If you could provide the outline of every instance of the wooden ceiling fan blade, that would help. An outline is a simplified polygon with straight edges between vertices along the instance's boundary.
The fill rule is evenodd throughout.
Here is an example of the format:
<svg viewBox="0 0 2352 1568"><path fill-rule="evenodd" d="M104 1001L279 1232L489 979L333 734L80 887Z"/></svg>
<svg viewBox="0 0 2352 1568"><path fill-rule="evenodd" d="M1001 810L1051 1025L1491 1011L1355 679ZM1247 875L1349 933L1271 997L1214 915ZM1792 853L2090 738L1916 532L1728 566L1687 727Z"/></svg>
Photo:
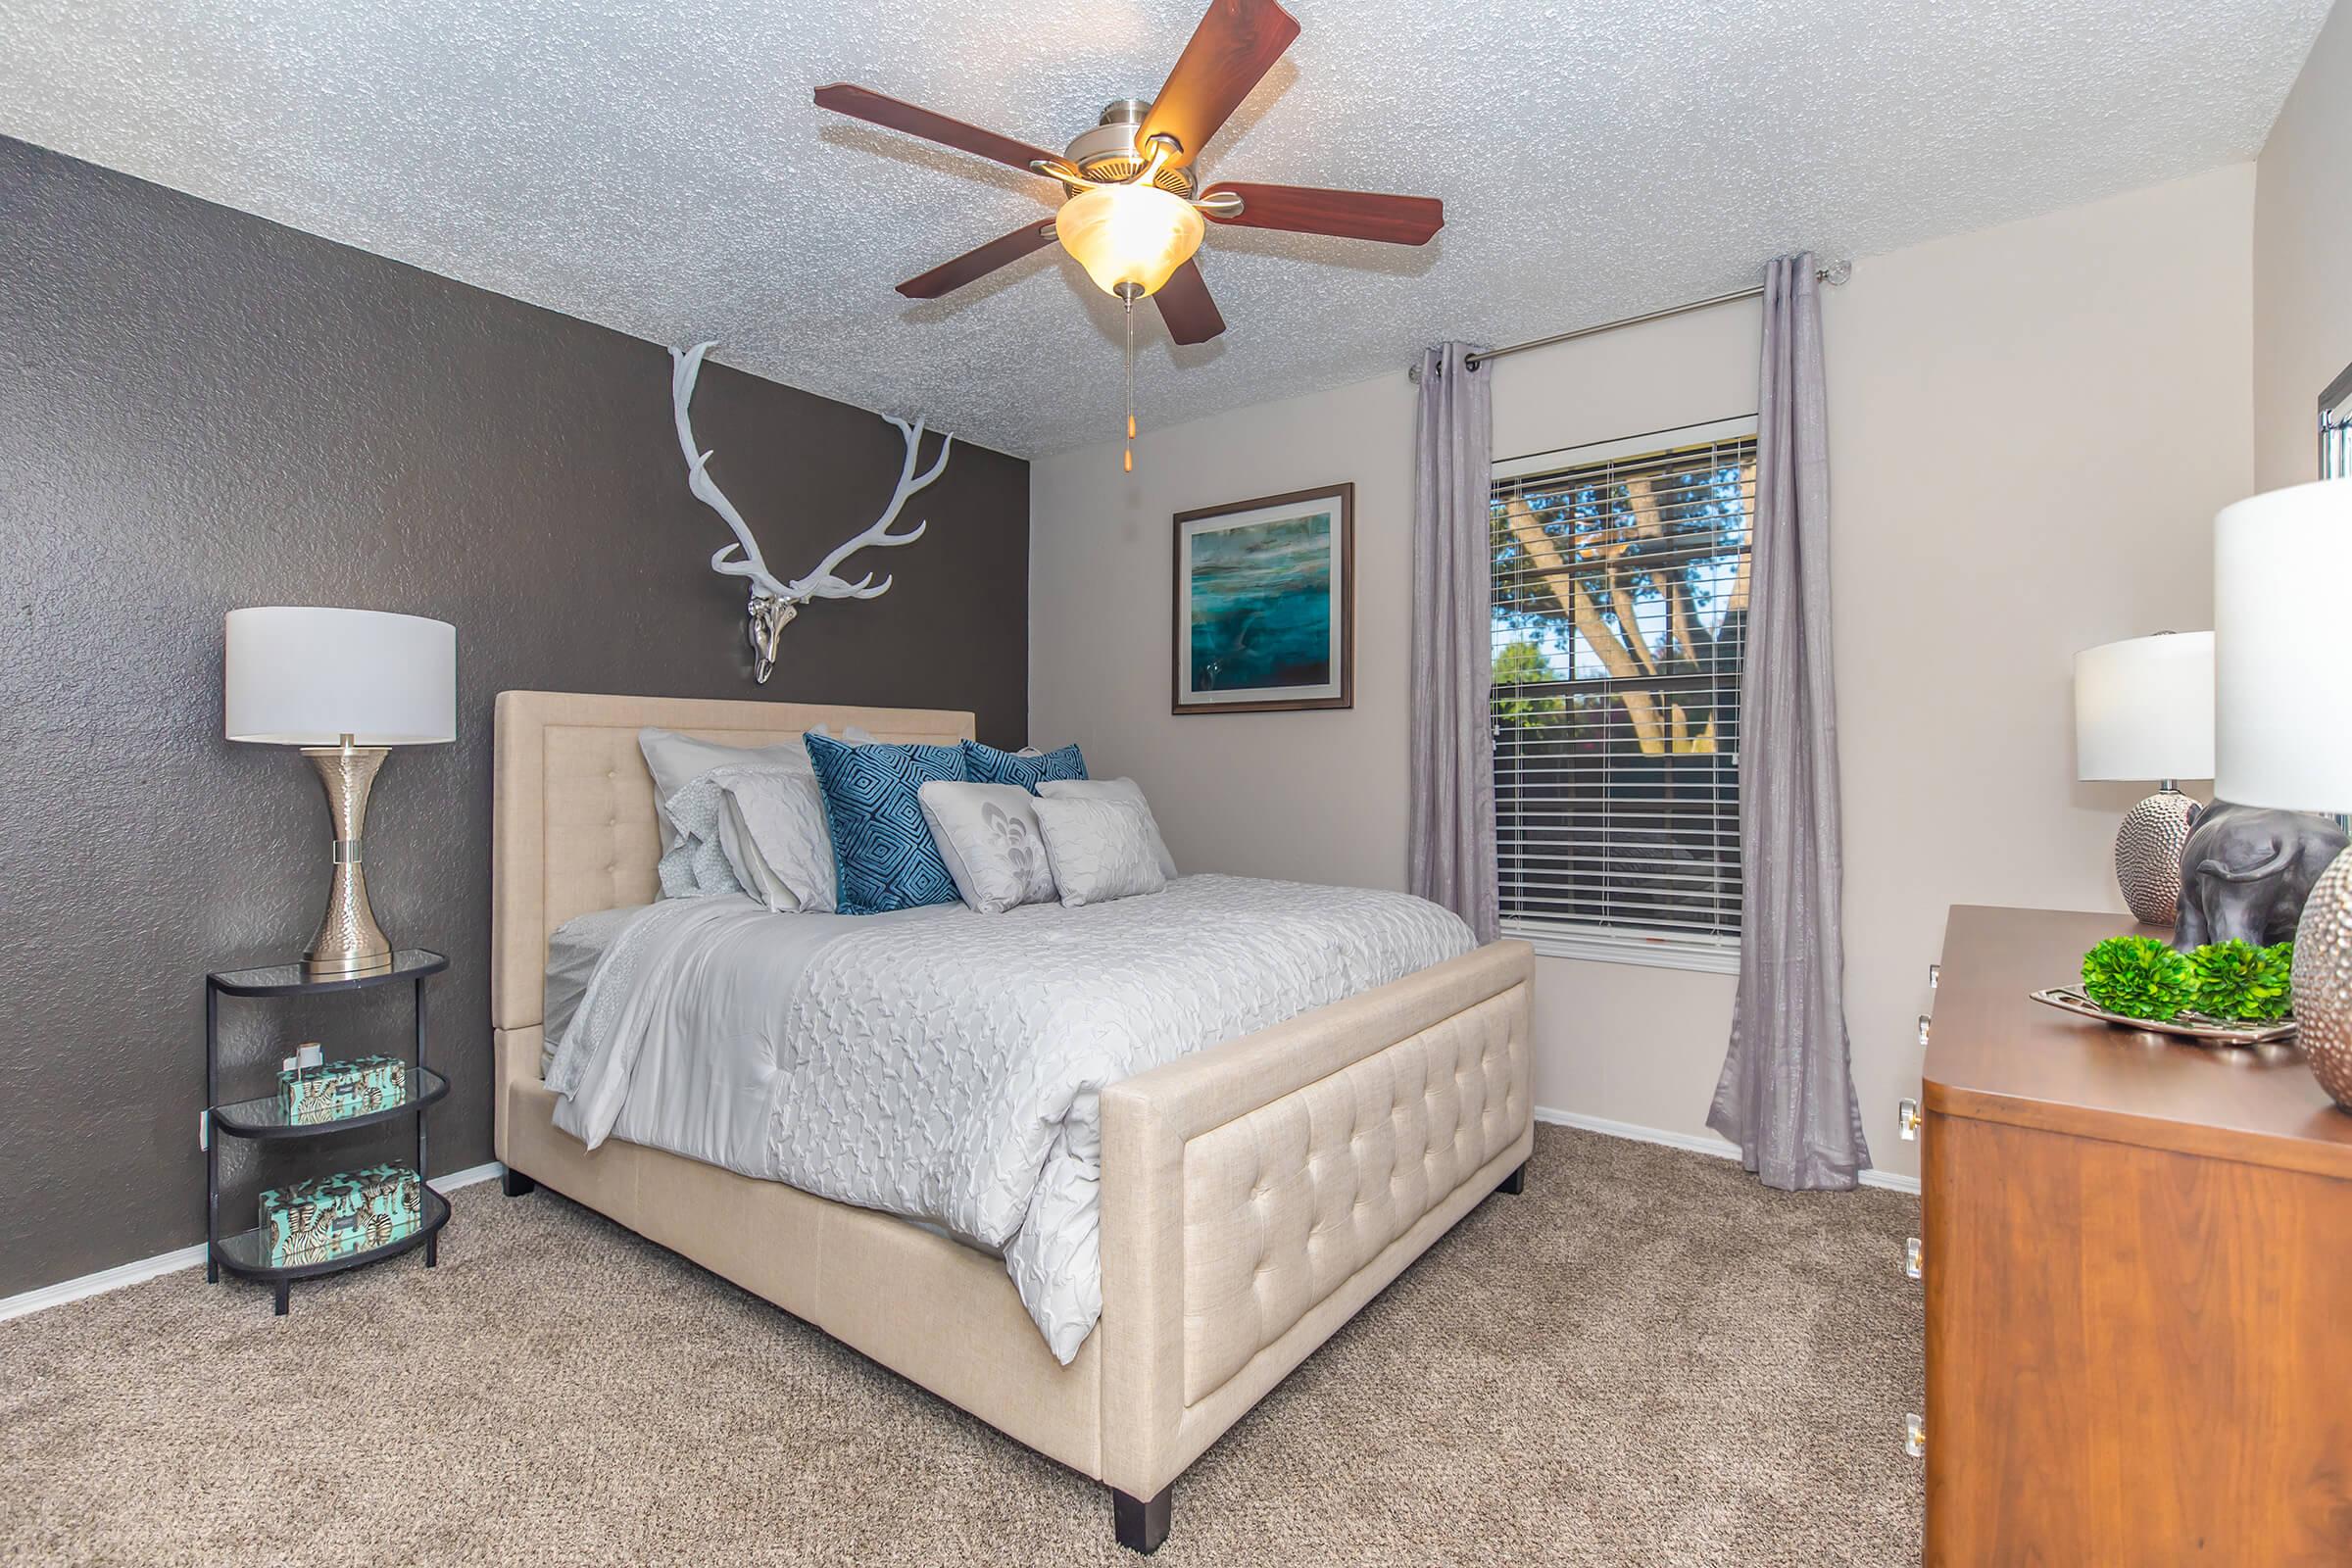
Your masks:
<svg viewBox="0 0 2352 1568"><path fill-rule="evenodd" d="M1031 222L896 286L899 293L912 299L936 299L1054 242L1055 232L1053 222Z"/></svg>
<svg viewBox="0 0 2352 1568"><path fill-rule="evenodd" d="M1170 136L1181 149L1171 162L1188 165L1298 36L1299 24L1274 0L1212 0L1208 10L1177 61L1140 128L1139 148L1154 135Z"/></svg>
<svg viewBox="0 0 2352 1568"><path fill-rule="evenodd" d="M1242 211L1235 217L1220 217L1211 205L1203 214L1216 221L1229 224L1417 246L1425 243L1444 226L1443 202L1433 198L1258 183L1221 182L1201 194L1203 204L1224 193L1241 198Z"/></svg>
<svg viewBox="0 0 2352 1568"><path fill-rule="evenodd" d="M1198 344L1214 338L1224 331L1226 324L1205 284L1196 261L1186 261L1152 296L1171 336L1178 344Z"/></svg>
<svg viewBox="0 0 2352 1568"><path fill-rule="evenodd" d="M818 107L961 150L1028 172L1033 159L1059 159L1055 154L848 82L815 87L813 98Z"/></svg>

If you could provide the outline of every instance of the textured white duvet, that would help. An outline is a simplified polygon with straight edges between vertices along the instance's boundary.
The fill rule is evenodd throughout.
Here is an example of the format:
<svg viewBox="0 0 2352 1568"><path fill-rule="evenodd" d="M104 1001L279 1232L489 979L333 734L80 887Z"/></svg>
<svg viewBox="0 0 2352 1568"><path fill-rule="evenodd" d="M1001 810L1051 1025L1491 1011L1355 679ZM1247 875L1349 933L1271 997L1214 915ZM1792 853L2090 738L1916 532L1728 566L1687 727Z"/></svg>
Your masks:
<svg viewBox="0 0 2352 1568"><path fill-rule="evenodd" d="M556 1122L593 1147L615 1135L849 1202L933 1223L964 1242L1001 1252L1026 1305L1060 1361L1070 1361L1099 1317L1099 1090L1184 1054L1254 1031L1472 950L1471 933L1454 914L1408 895L1201 874L1178 879L1162 893L1070 910L1050 903L980 916L955 905L871 917L770 913L738 897L675 901L652 906L605 954L547 1077L560 1099Z"/></svg>

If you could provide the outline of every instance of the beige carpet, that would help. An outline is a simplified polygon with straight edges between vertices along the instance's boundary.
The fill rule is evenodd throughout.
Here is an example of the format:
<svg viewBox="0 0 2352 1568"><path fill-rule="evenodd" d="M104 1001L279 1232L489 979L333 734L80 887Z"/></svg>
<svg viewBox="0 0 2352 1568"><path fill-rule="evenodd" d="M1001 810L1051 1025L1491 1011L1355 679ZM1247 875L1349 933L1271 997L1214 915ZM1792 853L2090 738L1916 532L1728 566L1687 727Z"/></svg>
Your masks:
<svg viewBox="0 0 2352 1568"><path fill-rule="evenodd" d="M747 1295L547 1192L517 1200L483 1185L459 1194L434 1273L415 1256L296 1290L293 1315L273 1320L263 1288L185 1273L0 1325L0 1561L131 1564L1134 1563L1113 1545L1106 1494ZM1899 1442L1921 1383L1922 1305L1898 1266L1917 1202L1884 1191L1799 1199L1759 1190L1732 1162L1544 1127L1526 1196L1490 1200L1199 1462L1176 1488L1173 1534L1154 1564L1894 1564L1918 1561L1923 1481Z"/></svg>

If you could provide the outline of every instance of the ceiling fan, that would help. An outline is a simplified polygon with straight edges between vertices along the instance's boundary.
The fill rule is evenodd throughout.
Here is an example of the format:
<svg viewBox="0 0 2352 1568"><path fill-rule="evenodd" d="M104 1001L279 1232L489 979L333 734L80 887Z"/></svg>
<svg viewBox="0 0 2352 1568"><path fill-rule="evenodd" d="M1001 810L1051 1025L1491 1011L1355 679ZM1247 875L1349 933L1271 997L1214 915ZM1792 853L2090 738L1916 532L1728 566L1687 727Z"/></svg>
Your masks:
<svg viewBox="0 0 2352 1568"><path fill-rule="evenodd" d="M1063 186L1058 210L1052 221L1031 222L896 286L909 299L939 298L1058 239L1098 285L1128 305L1129 437L1132 442L1133 301L1152 297L1174 341L1193 345L1217 337L1226 325L1193 258L1206 232L1205 222L1413 245L1425 244L1444 224L1443 204L1436 199L1250 182L1223 182L1201 189L1194 165L1202 148L1295 39L1299 25L1275 0L1214 0L1154 99L1115 100L1058 155L853 84L835 83L814 89L815 105L1044 175Z"/></svg>

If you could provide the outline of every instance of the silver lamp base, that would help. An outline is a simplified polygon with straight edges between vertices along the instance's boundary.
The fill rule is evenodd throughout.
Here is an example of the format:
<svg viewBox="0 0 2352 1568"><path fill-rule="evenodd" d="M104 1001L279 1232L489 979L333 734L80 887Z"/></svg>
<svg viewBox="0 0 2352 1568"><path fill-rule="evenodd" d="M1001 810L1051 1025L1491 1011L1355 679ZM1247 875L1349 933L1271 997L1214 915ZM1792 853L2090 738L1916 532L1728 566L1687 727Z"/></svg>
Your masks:
<svg viewBox="0 0 2352 1568"><path fill-rule="evenodd" d="M2114 856L2117 880L2128 907L2138 920L2149 925L2171 926L2178 920L2182 883L2182 854L2200 805L2166 780L2158 792L2135 805L2123 820L2115 844Z"/></svg>
<svg viewBox="0 0 2352 1568"><path fill-rule="evenodd" d="M393 966L392 945L375 920L368 903L362 855L365 820L372 782L389 752L383 747L359 747L348 734L337 747L306 747L301 750L319 774L333 823L332 877L328 902L318 931L303 956L306 968L314 978L340 978L387 971Z"/></svg>
<svg viewBox="0 0 2352 1568"><path fill-rule="evenodd" d="M2299 1025L2298 1038L2310 1068L2340 1108L2352 1112L2352 850L2331 861L2313 886L2299 921L2291 974L2292 1008Z"/></svg>

